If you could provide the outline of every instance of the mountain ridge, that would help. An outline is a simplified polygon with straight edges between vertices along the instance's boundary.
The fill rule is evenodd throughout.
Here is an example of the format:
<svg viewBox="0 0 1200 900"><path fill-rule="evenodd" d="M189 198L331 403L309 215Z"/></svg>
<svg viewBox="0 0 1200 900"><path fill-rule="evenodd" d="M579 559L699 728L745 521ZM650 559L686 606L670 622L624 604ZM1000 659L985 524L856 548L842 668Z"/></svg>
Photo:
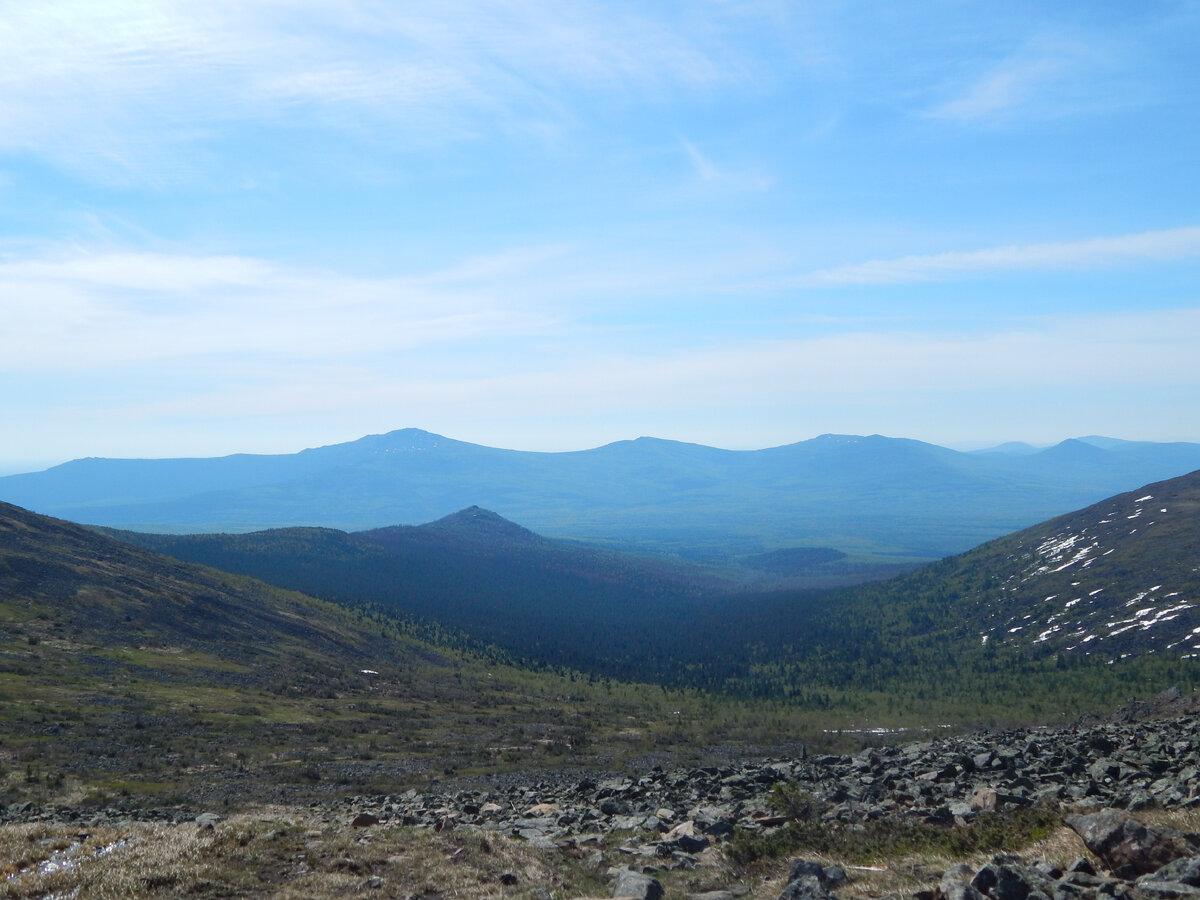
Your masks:
<svg viewBox="0 0 1200 900"><path fill-rule="evenodd" d="M960 678L990 690L1010 690L1013 669L1054 673L1059 665L1082 667L1097 679L1094 668L1133 657L1144 670L1176 671L1179 658L1200 649L1200 581L1194 561L1200 552L1200 475L1199 471L1113 497L889 580L833 590L731 590L729 585L684 578L630 558L547 539L485 510L469 509L425 526L400 526L350 534L299 528L246 535L181 536L122 534L123 539L344 603L374 603L396 614L433 621L495 643L520 657L601 674L761 696L814 697L815 684L851 694L884 684L931 696L932 689L912 687L925 673L949 683ZM747 559L767 572L846 564L833 548L796 547ZM1149 657L1181 647L1190 635L1193 643L1160 664ZM1072 565L1099 579L1087 587ZM1152 501L1173 513L1149 515Z"/></svg>
<svg viewBox="0 0 1200 900"><path fill-rule="evenodd" d="M979 690L1008 690L1019 673L1041 672L1060 688L1067 673L1102 688L1105 669L1122 665L1163 687L1200 682L1200 567L1200 471L1130 490L895 578L809 596L786 592L726 604L724 617L706 624L693 639L697 647L743 645L751 652L745 665L710 675L713 681L753 677L766 690L786 692L821 682L861 688L888 682L897 697L905 680L912 695L929 694L938 678L980 679ZM928 682L912 681L914 674L924 672Z"/></svg>
<svg viewBox="0 0 1200 900"><path fill-rule="evenodd" d="M156 532L244 532L280 527L318 525L351 531L429 522L473 505L491 510L538 533L703 560L756 554L796 545L829 546L857 557L888 561L930 561L1133 487L1200 467L1200 445L1123 442L1106 449L1075 439L1032 453L965 453L910 439L832 434L760 450L727 450L654 438L640 438L586 450L545 453L489 448L410 428L291 454L167 460L75 460L42 472L0 477L0 498L43 513L110 527Z"/></svg>

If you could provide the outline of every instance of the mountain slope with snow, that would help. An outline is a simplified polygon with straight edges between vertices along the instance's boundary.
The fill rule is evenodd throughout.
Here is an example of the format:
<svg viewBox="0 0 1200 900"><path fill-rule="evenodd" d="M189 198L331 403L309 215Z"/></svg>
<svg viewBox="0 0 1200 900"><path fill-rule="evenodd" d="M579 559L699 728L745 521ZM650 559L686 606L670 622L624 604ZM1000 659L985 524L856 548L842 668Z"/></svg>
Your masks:
<svg viewBox="0 0 1200 900"><path fill-rule="evenodd" d="M1113 657L1150 652L1171 652L1186 657L1200 657L1200 471L1120 495L1023 532L1006 560L1013 570L997 585L980 590L975 599L984 617L980 640L1027 645L1065 653L1103 654Z"/></svg>

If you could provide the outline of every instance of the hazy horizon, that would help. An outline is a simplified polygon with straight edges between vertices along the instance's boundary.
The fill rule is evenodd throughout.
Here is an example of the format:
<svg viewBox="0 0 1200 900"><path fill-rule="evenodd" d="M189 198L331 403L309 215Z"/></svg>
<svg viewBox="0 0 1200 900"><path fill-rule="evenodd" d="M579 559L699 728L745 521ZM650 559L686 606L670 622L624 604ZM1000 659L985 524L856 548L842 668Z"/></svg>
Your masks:
<svg viewBox="0 0 1200 900"><path fill-rule="evenodd" d="M1024 443L1036 449L1045 449L1066 440L1095 436L1091 435L1077 435L1064 437L1057 441L1042 443L1003 439L988 441L971 441L954 444L941 444L909 435L883 435L881 436L915 440L963 452L984 450L1010 443ZM451 434L439 434L448 439L508 450L555 453L588 450L607 444L647 437L670 441L679 440L665 435L637 435L597 444L552 448L491 445L476 441L468 441ZM30 460L0 461L0 477L43 471L64 463L98 455L88 454L84 456L50 460ZM311 444L291 448L259 451L247 450L233 450L228 453L210 454L184 453L177 456L133 456L105 458L139 459L187 458L218 458L236 454L266 455L289 454L326 445ZM758 446L705 445L727 450L750 451L783 445L774 444ZM783 443L800 443L822 435L814 434ZM371 435L359 435L337 443L348 443ZM407 428L429 431L418 426L403 426L400 430ZM686 444L697 442L679 441Z"/></svg>
<svg viewBox="0 0 1200 900"><path fill-rule="evenodd" d="M1200 443L1200 185L1193 158L1200 121L1200 7L1184 0L1146 5L789 4L771 0L666 4L476 0L421 11L354 0L275 5L56 1L14 6L5 15L0 139L0 472L34 461L292 452L412 425L472 443L527 450L580 449L644 435L738 449L788 444L823 433L888 434L949 446L1018 440L1048 445L1075 434Z"/></svg>

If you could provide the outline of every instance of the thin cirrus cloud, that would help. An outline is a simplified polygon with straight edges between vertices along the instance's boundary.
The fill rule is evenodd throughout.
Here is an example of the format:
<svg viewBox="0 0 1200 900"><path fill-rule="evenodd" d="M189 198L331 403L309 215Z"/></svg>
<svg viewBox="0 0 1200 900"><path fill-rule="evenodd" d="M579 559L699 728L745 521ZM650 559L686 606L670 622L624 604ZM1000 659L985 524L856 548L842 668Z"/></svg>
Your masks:
<svg viewBox="0 0 1200 900"><path fill-rule="evenodd" d="M950 97L928 110L928 117L965 123L988 121L1017 116L1058 117L1120 103L1124 93L1119 84L1136 81L1135 51L1096 34L1081 35L1043 33L1030 38L1020 50L991 64L983 71L958 84Z"/></svg>
<svg viewBox="0 0 1200 900"><path fill-rule="evenodd" d="M1087 383L1093 391L1151 387L1168 383L1200 384L1200 360L1188 351L1200 337L1200 310L1130 315L1050 317L1023 327L979 335L910 331L888 334L863 331L802 339L726 343L710 349L677 351L655 359L602 352L554 360L515 355L496 371L374 371L342 363L284 373L272 368L236 387L119 406L115 412L125 418L203 413L251 417L266 413L319 411L331 414L397 407L428 418L451 406L460 416L490 415L500 403L514 416L541 414L570 415L584 409L598 413L651 412L666 405L693 415L751 397L782 409L812 401L851 400L884 410L896 396L916 390L947 397L992 390L1039 394L1061 385ZM1146 357L1162 361L1158 367L1145 367ZM944 375L950 369L957 373L951 384Z"/></svg>
<svg viewBox="0 0 1200 900"><path fill-rule="evenodd" d="M0 290L6 298L6 330L0 337L0 365L9 371L61 367L76 371L103 365L131 366L140 361L247 354L327 360L346 354L379 354L465 347L484 342L559 341L592 355L613 333L587 320L614 285L602 276L610 261L569 245L544 245L473 257L432 271L371 278L272 263L249 257L138 253L54 255L0 264ZM1200 225L1167 230L1070 242L1022 245L869 261L813 272L783 283L754 286L751 273L734 274L722 290L739 294L739 305L749 312L757 289L767 308L778 290L883 285L969 278L1010 271L1089 268L1200 257ZM711 285L712 272L703 272L700 281L676 278L678 261L665 261L662 267L626 272L620 289L624 295L682 297ZM906 327L904 318L873 321L877 333L895 332ZM856 327L854 315L826 326L843 333Z"/></svg>
<svg viewBox="0 0 1200 900"><path fill-rule="evenodd" d="M716 3L704 28L688 27L684 21L644 12L636 4L552 3L541 0L482 0L420 9L318 0L294 7L188 2L23 4L8 12L0 37L0 148L30 150L82 165L132 167L177 144L212 140L237 121L299 124L360 130L372 123L426 142L468 137L512 119L570 118L567 88L640 96L700 89L745 78L754 67L754 55L736 42L723 40L721 24L743 16Z"/></svg>
<svg viewBox="0 0 1200 900"><path fill-rule="evenodd" d="M228 359L241 355L314 360L357 354L372 354L536 335L554 326L555 316L505 305L472 284L520 263L512 260L473 260L461 270L438 273L426 278L358 278L325 271L293 269L250 258L118 253L46 258L0 265L0 295L5 296L5 329L0 335L0 368L9 371L88 371L111 365L122 369L169 360Z"/></svg>
<svg viewBox="0 0 1200 900"><path fill-rule="evenodd" d="M882 285L941 280L993 272L1103 267L1147 261L1170 261L1200 256L1200 225L1111 237L1092 238L1078 241L1005 246L969 251L907 256L893 259L867 261L816 271L802 278L801 282L810 286L831 285Z"/></svg>

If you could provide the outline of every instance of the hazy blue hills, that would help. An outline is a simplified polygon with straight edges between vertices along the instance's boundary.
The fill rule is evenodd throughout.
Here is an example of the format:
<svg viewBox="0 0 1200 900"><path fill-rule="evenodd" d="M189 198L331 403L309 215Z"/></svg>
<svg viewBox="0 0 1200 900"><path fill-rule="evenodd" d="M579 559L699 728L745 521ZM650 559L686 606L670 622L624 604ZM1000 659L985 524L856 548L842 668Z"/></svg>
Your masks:
<svg viewBox="0 0 1200 900"><path fill-rule="evenodd" d="M474 506L424 526L395 526L355 533L319 528L288 528L241 534L167 535L111 531L125 541L187 561L237 573L353 607L379 609L404 618L467 634L478 642L496 645L519 657L617 675L633 671L635 658L657 651L660 633L671 632L701 597L730 592L733 584L694 566L587 547L544 538L489 511Z"/></svg>
<svg viewBox="0 0 1200 900"><path fill-rule="evenodd" d="M737 592L704 570L546 539L489 511L473 507L423 526L395 526L351 534L328 529L296 528L237 535L155 535L121 532L121 538L184 559L234 571L351 606L384 611L461 633L537 664L563 666L597 675L713 690L825 709L886 710L898 715L937 709L961 720L974 708L1009 709L1027 715L1077 704L1118 703L1130 693L1200 680L1200 573L1200 478L1200 471L1125 493L886 581L827 591ZM799 547L760 555L753 563L766 569L838 563L837 550Z"/></svg>
<svg viewBox="0 0 1200 900"><path fill-rule="evenodd" d="M859 557L932 560L1125 490L1200 468L1200 444L1152 444L1086 437L1043 449L1002 447L983 452L964 453L913 440L833 435L764 450L732 451L645 437L584 451L549 453L503 450L457 441L411 428L294 454L158 460L81 459L42 472L0 477L0 499L47 514L110 527L159 532L240 532L288 526L322 526L350 531L431 521L469 506L485 507L540 534L716 560L798 546L830 547Z"/></svg>
<svg viewBox="0 0 1200 900"><path fill-rule="evenodd" d="M6 765L0 800L10 810L20 800L71 810L77 822L107 807L240 807L393 792L460 768L474 773L514 768L617 767L627 758L678 747L694 761L697 746L764 737L760 729L742 728L712 703L609 682L600 684L508 666L496 651L457 652L447 634L403 624L376 610L353 610L208 567L191 565L117 540L91 529L0 503L0 727L6 759L21 760ZM550 543L468 510L427 530L477 542L508 534L516 542ZM797 732L779 720L770 741L795 741ZM645 737L630 743L633 726Z"/></svg>

